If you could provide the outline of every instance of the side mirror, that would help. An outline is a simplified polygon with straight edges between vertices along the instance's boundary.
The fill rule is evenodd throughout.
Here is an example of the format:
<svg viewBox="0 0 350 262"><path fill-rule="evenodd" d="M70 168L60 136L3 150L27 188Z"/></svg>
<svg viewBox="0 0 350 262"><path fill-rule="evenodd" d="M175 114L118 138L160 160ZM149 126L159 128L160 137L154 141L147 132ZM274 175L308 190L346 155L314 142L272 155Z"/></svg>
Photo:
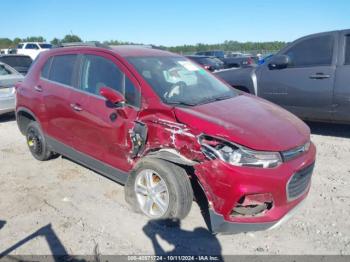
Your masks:
<svg viewBox="0 0 350 262"><path fill-rule="evenodd" d="M286 55L276 55L271 57L269 62L268 65L268 66L270 70L281 69L287 68L290 62L290 58Z"/></svg>
<svg viewBox="0 0 350 262"><path fill-rule="evenodd" d="M108 102L112 103L113 105L117 105L121 103L125 102L125 99L123 95L119 92L108 87L101 87L100 90L100 95L106 98Z"/></svg>

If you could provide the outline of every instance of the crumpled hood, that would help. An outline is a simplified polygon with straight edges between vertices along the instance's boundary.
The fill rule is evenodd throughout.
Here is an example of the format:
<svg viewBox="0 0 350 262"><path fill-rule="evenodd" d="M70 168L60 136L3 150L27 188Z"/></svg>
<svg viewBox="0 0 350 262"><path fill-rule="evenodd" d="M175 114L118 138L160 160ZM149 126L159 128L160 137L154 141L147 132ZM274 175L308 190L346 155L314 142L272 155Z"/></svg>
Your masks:
<svg viewBox="0 0 350 262"><path fill-rule="evenodd" d="M280 107L260 98L254 97L250 95L240 95L233 98L221 101L185 108L176 107L174 110L179 121L194 129L198 132L224 138L228 140L256 150L275 151L283 151L291 149L306 143L310 138L310 131L307 125L298 118Z"/></svg>

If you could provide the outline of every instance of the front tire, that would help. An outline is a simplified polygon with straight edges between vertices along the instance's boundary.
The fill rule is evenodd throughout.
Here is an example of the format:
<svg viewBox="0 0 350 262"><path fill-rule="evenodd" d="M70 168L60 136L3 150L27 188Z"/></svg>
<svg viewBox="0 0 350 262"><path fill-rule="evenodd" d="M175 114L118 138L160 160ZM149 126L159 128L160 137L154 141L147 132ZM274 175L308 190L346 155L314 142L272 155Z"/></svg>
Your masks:
<svg viewBox="0 0 350 262"><path fill-rule="evenodd" d="M46 161L58 156L59 155L50 150L48 145L42 132L38 123L34 121L33 121L28 124L26 131L26 138L29 149L34 158L40 161Z"/></svg>
<svg viewBox="0 0 350 262"><path fill-rule="evenodd" d="M187 216L191 208L193 200L193 192L189 178L185 170L179 166L164 160L152 158L145 158L138 163L136 167L129 176L125 189L126 201L138 212L142 213L151 218L157 220L167 220L182 219Z"/></svg>

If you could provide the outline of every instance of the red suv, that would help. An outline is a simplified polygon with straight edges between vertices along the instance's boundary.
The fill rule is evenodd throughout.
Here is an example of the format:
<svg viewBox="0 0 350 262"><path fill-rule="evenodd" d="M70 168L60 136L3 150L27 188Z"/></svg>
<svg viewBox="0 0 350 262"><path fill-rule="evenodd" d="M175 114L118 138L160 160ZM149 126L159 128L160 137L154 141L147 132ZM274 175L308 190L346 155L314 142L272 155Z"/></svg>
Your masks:
<svg viewBox="0 0 350 262"><path fill-rule="evenodd" d="M121 46L113 49L99 46L74 46L54 49L42 53L32 66L24 81L17 85L17 120L20 131L25 135L30 151L35 158L42 161L63 155L92 169L109 178L125 185L126 200L137 210L154 219L184 219L189 212L194 198L193 185L198 182L204 193L210 214L212 232L231 232L267 229L284 220L308 194L315 157L316 148L310 141L309 128L298 118L270 102L237 91L187 59L179 55L149 48Z"/></svg>

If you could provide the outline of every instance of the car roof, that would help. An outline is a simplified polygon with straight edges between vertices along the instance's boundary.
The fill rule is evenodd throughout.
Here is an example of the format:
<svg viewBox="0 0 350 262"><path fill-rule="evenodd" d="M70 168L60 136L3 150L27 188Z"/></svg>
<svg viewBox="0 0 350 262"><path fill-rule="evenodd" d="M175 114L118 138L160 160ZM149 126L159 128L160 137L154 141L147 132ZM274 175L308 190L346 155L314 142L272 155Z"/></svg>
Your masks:
<svg viewBox="0 0 350 262"><path fill-rule="evenodd" d="M110 49L114 52L118 54L123 57L138 57L157 56L172 56L172 57L176 56L180 56L180 55L163 50L148 47L136 46L124 46L120 45L122 46L116 46Z"/></svg>
<svg viewBox="0 0 350 262"><path fill-rule="evenodd" d="M80 45L75 45L73 46L57 47L43 53L50 54L48 53L58 54L62 51L70 51L89 50L93 50L106 51L114 53L122 57L140 57L159 56L163 56L176 57L181 55L172 52L166 51L149 47L124 45L118 46L112 46L114 47L107 46L103 47L99 46L95 47L96 46Z"/></svg>

